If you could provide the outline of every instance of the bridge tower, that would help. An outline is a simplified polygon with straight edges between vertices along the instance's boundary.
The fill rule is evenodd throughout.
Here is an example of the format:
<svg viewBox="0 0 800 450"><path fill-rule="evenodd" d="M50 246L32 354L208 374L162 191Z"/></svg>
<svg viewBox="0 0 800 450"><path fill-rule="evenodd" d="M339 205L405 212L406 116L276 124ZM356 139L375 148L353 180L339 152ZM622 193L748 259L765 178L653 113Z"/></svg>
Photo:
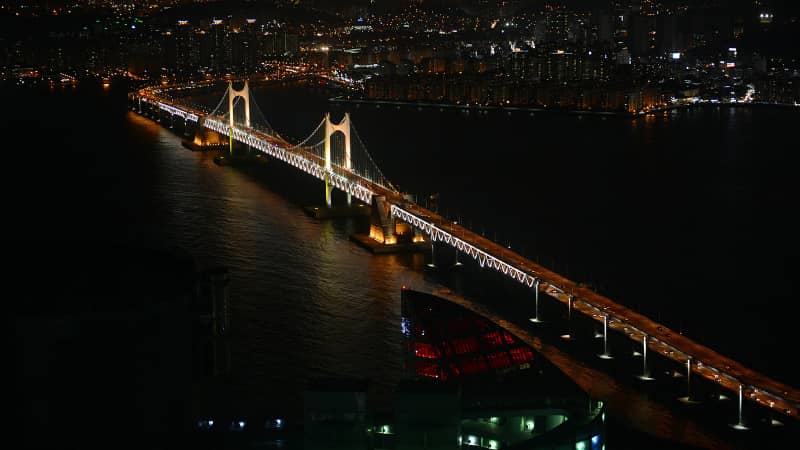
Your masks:
<svg viewBox="0 0 800 450"><path fill-rule="evenodd" d="M337 131L343 133L345 140L345 157L344 166L347 171L352 171L351 150L350 127L350 118L349 113L345 113L344 117L338 124L334 124L331 120L329 112L325 117L325 132L324 151L326 175L325 183L326 195L326 205L331 208L332 204L331 195L333 186L330 184L329 177L332 170L331 163L331 136ZM349 207L351 204L351 195L347 193L347 201Z"/></svg>
<svg viewBox="0 0 800 450"><path fill-rule="evenodd" d="M234 89L231 81L230 80L227 92L229 101L228 103L229 119L230 133L229 137L230 141L230 151L232 155L234 119L234 106L235 100L239 97L243 99L245 108L245 126L249 128L250 126L250 106L249 99L250 101L249 85L246 79L243 88L239 90Z"/></svg>

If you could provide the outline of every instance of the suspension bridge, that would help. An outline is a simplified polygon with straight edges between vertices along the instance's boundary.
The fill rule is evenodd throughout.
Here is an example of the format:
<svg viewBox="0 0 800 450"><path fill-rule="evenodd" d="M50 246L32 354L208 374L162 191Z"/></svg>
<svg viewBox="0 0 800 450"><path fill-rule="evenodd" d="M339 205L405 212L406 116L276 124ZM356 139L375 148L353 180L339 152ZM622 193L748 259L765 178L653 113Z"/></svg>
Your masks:
<svg viewBox="0 0 800 450"><path fill-rule="evenodd" d="M183 121L186 127L207 128L227 137L232 150L234 140L286 163L324 182L326 205L331 208L333 188L346 192L348 205L354 198L374 208L370 236L381 245L395 245L404 238L419 240L424 234L430 242L433 259L435 245L452 247L460 254L469 255L481 267L495 271L531 289L536 312L531 322L540 322L539 305L540 295L544 294L564 304L568 318L580 313L602 325L604 349L600 357L610 359L607 342L610 329L641 346L643 380L652 379L648 361L648 352L657 354L685 368L687 377L699 376L735 393L739 400L739 427L743 428L742 403L747 400L784 415L797 419L800 412L800 391L748 368L652 320L566 278L416 203L395 188L380 170L357 133L348 113L336 124L327 113L306 138L292 144L273 129L250 94L249 82L245 81L243 87L236 90L231 82L214 110L191 104L186 100L187 92L213 83L204 83L151 87L129 94L132 110L174 126L176 120Z"/></svg>

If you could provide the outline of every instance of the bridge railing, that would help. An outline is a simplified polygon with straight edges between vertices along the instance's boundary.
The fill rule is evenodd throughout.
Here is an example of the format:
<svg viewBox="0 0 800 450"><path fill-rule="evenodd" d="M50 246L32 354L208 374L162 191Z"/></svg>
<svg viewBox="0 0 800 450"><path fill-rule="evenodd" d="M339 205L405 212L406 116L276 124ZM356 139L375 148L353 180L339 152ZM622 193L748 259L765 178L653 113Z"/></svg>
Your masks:
<svg viewBox="0 0 800 450"><path fill-rule="evenodd" d="M304 154L298 150L290 150L271 142L267 136L252 130L245 129L238 127L230 128L229 124L215 118L207 117L203 122L203 126L223 134L232 134L234 140L251 146L269 155L287 163L321 180L327 179L335 187L367 203L371 203L373 192L357 179L351 179L347 175L334 171L327 171L324 165L311 154Z"/></svg>

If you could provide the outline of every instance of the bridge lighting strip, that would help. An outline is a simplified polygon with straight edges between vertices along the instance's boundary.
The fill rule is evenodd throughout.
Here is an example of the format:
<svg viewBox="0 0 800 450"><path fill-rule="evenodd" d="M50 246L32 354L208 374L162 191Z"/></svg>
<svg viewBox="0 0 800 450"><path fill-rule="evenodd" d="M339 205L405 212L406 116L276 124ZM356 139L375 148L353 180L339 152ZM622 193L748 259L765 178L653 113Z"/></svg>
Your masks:
<svg viewBox="0 0 800 450"><path fill-rule="evenodd" d="M174 115L176 115L186 120L197 122L199 118L195 114L187 112L175 107L162 102L157 102L160 109L168 112Z"/></svg>
<svg viewBox="0 0 800 450"><path fill-rule="evenodd" d="M297 151L291 151L275 145L260 137L251 131L237 127L232 128L233 138L237 141L251 146L266 154L289 164L321 180L327 179L333 186L347 193L368 204L371 203L373 192L365 186L350 180L346 177L333 171L328 171L323 167ZM206 117L201 125L224 135L231 133L230 125L220 120Z"/></svg>
<svg viewBox="0 0 800 450"><path fill-rule="evenodd" d="M390 211L392 215L422 230L430 236L432 241L442 241L473 257L483 267L488 266L532 288L537 278L524 272L472 245L454 236L438 227L393 204ZM555 286L539 278L539 282L548 286L544 293L567 295L572 297L573 305L579 302L586 305L591 309L602 315L607 315L609 322L615 321L639 334L648 336L648 341L656 342L667 347L680 354L686 355L685 353L628 323L588 302Z"/></svg>
<svg viewBox="0 0 800 450"><path fill-rule="evenodd" d="M429 235L432 241L442 241L473 257L478 262L481 267L487 266L494 269L527 286L532 287L537 278L526 273L505 262L462 240L429 222L424 221L415 215L395 205L391 205L391 212L392 215L422 230ZM563 294L565 292L559 288L549 285Z"/></svg>

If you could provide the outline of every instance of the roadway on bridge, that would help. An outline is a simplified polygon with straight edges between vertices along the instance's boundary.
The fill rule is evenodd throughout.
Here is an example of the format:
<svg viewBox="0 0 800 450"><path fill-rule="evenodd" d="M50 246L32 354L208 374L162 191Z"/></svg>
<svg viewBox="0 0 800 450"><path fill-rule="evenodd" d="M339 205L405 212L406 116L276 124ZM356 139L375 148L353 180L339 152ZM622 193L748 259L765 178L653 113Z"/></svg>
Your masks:
<svg viewBox="0 0 800 450"><path fill-rule="evenodd" d="M646 339L649 350L683 365L691 358L692 371L735 392L743 387L743 393L748 399L797 419L800 408L800 391L752 370L664 326L613 301L531 261L514 252L406 199L398 192L349 172L340 167L332 167L331 172L369 190L372 194L385 196L389 202L444 232L467 243L498 260L530 277L540 280L539 290L599 322L607 316L609 328L617 331L640 343ZM235 124L234 128L240 129L277 147L297 154L323 168L325 163L316 155L267 134ZM160 87L139 91L139 96L156 105L160 102L198 116L201 123L210 113L194 108L186 107L164 96Z"/></svg>

